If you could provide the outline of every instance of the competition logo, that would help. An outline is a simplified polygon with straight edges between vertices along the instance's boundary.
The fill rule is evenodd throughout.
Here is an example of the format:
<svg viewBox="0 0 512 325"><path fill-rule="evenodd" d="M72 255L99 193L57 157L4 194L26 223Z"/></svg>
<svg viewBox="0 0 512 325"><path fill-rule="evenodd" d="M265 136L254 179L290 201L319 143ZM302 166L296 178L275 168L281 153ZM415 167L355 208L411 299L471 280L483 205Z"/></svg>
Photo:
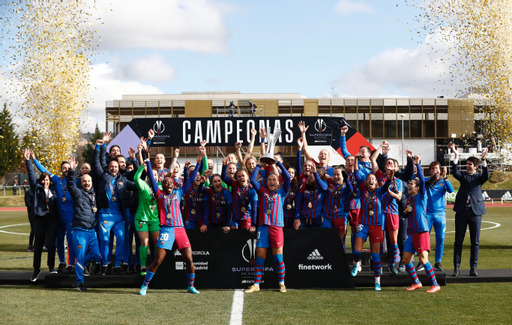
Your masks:
<svg viewBox="0 0 512 325"><path fill-rule="evenodd" d="M245 245L243 246L242 251L242 256L244 260L252 266L256 265L255 264L256 250L256 239L248 239Z"/></svg>
<svg viewBox="0 0 512 325"><path fill-rule="evenodd" d="M164 123L160 120L158 120L154 123L153 127L153 131L157 134L160 134L164 132L165 131L165 127Z"/></svg>
<svg viewBox="0 0 512 325"><path fill-rule="evenodd" d="M324 120L325 119L317 119L317 120L314 125L316 131L320 133L324 132L327 128L327 126Z"/></svg>

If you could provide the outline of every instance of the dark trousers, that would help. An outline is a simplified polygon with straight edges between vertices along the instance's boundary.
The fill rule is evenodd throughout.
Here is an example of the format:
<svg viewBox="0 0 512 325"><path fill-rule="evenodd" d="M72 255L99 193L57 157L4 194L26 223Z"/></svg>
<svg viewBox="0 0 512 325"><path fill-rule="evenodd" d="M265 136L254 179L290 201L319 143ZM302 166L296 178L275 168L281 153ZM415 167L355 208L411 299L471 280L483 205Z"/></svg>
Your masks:
<svg viewBox="0 0 512 325"><path fill-rule="evenodd" d="M57 217L50 214L43 216L35 216L35 232L34 255L33 264L34 270L40 270L41 266L41 257L44 245L46 239L47 249L48 255L47 264L50 269L53 269L55 265L55 261L56 239L59 227L59 221Z"/></svg>
<svg viewBox="0 0 512 325"><path fill-rule="evenodd" d="M28 214L28 217L30 225L29 245L29 246L33 246L34 242L35 232L35 215L31 214Z"/></svg>
<svg viewBox="0 0 512 325"><path fill-rule="evenodd" d="M469 226L471 246L470 263L470 269L477 269L479 250L479 239L482 215L475 215L471 209L467 209L460 212L456 212L455 219L455 233L454 256L454 268L459 269L460 267L463 244L467 227Z"/></svg>

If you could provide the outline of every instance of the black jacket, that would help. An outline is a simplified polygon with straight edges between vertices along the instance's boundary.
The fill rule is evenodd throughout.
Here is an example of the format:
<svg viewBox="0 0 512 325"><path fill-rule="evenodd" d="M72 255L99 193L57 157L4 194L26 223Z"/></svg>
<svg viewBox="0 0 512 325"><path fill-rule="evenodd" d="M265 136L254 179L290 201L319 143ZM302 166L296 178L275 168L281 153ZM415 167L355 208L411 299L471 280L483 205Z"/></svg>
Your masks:
<svg viewBox="0 0 512 325"><path fill-rule="evenodd" d="M37 178L31 160L25 160L27 169L30 187L34 194L32 204L33 208L33 212L35 216L44 216L50 213L52 217L58 218L57 197L56 191L54 186L51 182L49 188L53 196L46 203L46 196L44 188L41 184L37 182Z"/></svg>

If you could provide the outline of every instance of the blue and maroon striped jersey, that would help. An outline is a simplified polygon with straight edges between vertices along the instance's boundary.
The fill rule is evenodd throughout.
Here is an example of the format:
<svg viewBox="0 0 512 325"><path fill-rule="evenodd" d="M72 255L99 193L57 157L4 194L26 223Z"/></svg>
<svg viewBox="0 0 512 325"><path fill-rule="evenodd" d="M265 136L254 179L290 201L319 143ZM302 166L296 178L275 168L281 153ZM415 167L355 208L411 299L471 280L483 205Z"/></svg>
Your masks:
<svg viewBox="0 0 512 325"><path fill-rule="evenodd" d="M205 224L211 223L216 224L229 226L231 219L231 212L232 196L228 189L222 188L221 192L216 192L211 188L204 188L204 191L208 197L209 210L209 214L205 220Z"/></svg>
<svg viewBox="0 0 512 325"><path fill-rule="evenodd" d="M258 203L259 208L258 211L258 225L266 225L284 227L284 216L283 211L284 199L286 195L282 189L280 189L277 191L271 192L265 187L260 187Z"/></svg>
<svg viewBox="0 0 512 325"><path fill-rule="evenodd" d="M299 219L301 216L308 219L312 219L321 217L322 210L324 197L328 187L325 181L321 180L317 172L313 173L318 186L315 190L308 189L307 183L302 184L297 195L297 203L296 214L295 219Z"/></svg>
<svg viewBox="0 0 512 325"><path fill-rule="evenodd" d="M356 210L360 208L361 204L361 200L360 191L359 189L361 185L362 184L358 182L356 178L355 173L348 173L348 178L346 181L350 182L354 190L353 189L353 193L357 194L354 196L352 193L348 195L347 195L345 204L346 210L350 211L351 210Z"/></svg>
<svg viewBox="0 0 512 325"><path fill-rule="evenodd" d="M183 192L181 188L175 190L170 194L165 194L160 188L156 194L157 201L157 205L159 213L160 224L161 226L180 227L184 227L183 219L181 214L180 203Z"/></svg>
<svg viewBox="0 0 512 325"><path fill-rule="evenodd" d="M347 196L352 194L348 186L343 183L341 184L335 184L332 178L327 180L328 185L328 189L325 196L323 206L323 216L329 219L337 219L341 218L345 216L345 203L347 200Z"/></svg>
<svg viewBox="0 0 512 325"><path fill-rule="evenodd" d="M384 217L382 213L382 207L381 203L382 199L382 191L383 187L380 187L374 191L370 192L365 188L364 192L361 195L361 213L362 219L361 223L365 225L373 225L371 226L379 225L383 225Z"/></svg>
<svg viewBox="0 0 512 325"><path fill-rule="evenodd" d="M208 201L204 194L200 188L196 189L196 190L191 187L187 193L184 196L185 207L184 212L184 216L186 220L197 222L204 221L205 213L204 204Z"/></svg>
<svg viewBox="0 0 512 325"><path fill-rule="evenodd" d="M231 187L232 201L232 205L233 219L238 221L251 219L252 223L256 225L256 213L252 214L252 210L257 208L258 195L254 189L250 185L246 187L241 187L237 181L233 181Z"/></svg>
<svg viewBox="0 0 512 325"><path fill-rule="evenodd" d="M394 198L387 192L383 193L382 204L383 213L387 214L391 214L398 215L399 211L398 210L398 201ZM397 194L402 191L403 185L401 180L395 177L390 183L389 187L393 192ZM378 181L381 186L386 182L388 178L382 171L378 170L376 174Z"/></svg>

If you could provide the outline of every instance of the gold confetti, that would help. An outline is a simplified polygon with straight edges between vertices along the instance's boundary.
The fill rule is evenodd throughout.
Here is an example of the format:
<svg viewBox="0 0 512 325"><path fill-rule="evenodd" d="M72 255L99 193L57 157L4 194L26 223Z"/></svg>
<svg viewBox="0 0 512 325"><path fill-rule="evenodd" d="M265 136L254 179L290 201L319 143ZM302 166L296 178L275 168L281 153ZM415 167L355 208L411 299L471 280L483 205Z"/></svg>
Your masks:
<svg viewBox="0 0 512 325"><path fill-rule="evenodd" d="M476 101L486 101L481 105L484 116L482 128L486 137L493 137L511 142L512 136L512 1L508 0L477 1L449 0L437 0L423 1L408 1L408 4L419 8L420 12L415 19L418 24L416 28L421 36L441 35L438 39L432 37L430 41L431 49L435 52L440 51L448 45L448 49L444 55L443 62L450 62L448 73L453 87L457 88L457 96L471 93L477 96Z"/></svg>
<svg viewBox="0 0 512 325"><path fill-rule="evenodd" d="M4 44L8 44L5 55L11 59L10 66L12 73L12 82L18 86L13 88L23 104L17 113L29 126L27 133L27 141L34 150L38 159L44 162L48 169L54 173L58 173L61 161L67 160L70 154L75 152L81 127L81 115L90 102L89 93L89 77L92 59L95 54L95 41L96 31L91 27L92 13L96 8L88 0L65 1L56 0L34 1L18 1L1 4L6 14L2 21L2 36Z"/></svg>

